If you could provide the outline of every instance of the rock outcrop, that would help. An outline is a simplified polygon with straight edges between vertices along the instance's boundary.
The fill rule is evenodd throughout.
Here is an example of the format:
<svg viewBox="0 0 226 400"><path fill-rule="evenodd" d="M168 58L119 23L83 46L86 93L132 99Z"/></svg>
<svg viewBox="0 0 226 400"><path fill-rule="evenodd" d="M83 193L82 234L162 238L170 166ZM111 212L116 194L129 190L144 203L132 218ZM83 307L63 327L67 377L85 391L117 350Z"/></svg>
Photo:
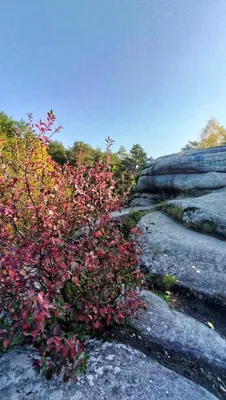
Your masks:
<svg viewBox="0 0 226 400"><path fill-rule="evenodd" d="M159 158L152 162L143 170L134 190L137 192L148 193L154 193L162 191L175 192L179 192L207 190L212 190L224 187L226 186L226 146L200 150L183 152Z"/></svg>
<svg viewBox="0 0 226 400"><path fill-rule="evenodd" d="M159 158L149 164L142 172L134 189L135 192L131 198L130 206L148 204L152 205L159 202L164 202L163 210L170 216L180 221L188 228L193 228L202 232L217 235L222 238L226 238L226 146L222 146L212 148L193 151L188 151Z"/></svg>

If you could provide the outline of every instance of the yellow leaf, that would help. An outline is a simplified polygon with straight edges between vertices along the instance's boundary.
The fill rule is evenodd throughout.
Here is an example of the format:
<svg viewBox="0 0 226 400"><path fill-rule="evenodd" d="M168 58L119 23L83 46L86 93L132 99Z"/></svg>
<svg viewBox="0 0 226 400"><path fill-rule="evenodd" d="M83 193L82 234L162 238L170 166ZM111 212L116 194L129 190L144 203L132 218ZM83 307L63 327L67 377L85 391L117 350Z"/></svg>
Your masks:
<svg viewBox="0 0 226 400"><path fill-rule="evenodd" d="M207 324L211 329L214 329L214 327L213 323L208 321Z"/></svg>

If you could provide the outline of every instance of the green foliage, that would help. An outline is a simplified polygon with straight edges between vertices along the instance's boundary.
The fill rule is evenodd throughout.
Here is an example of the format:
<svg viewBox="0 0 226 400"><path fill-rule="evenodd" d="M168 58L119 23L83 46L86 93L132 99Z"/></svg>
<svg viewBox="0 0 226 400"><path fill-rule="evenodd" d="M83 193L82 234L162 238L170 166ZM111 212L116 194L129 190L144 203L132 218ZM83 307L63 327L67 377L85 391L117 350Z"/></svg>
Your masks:
<svg viewBox="0 0 226 400"><path fill-rule="evenodd" d="M177 281L175 277L172 275L167 274L165 275L159 275L148 273L144 275L146 276L145 277L146 281L150 290L155 291L165 292L173 288Z"/></svg>
<svg viewBox="0 0 226 400"><path fill-rule="evenodd" d="M140 219L150 211L132 211L127 215L129 216L124 217L122 222L121 225L121 230L125 237L128 238L131 232L131 230L135 229Z"/></svg>
<svg viewBox="0 0 226 400"><path fill-rule="evenodd" d="M120 168L121 170L130 171L131 174L133 174L133 180L140 173L147 163L149 159L148 160L147 154L142 147L138 144L134 144L128 154L124 153L122 157L122 148L121 151Z"/></svg>
<svg viewBox="0 0 226 400"><path fill-rule="evenodd" d="M171 297L170 293L168 291L168 293L160 291L153 291L153 293L160 297L169 305L170 305Z"/></svg>
<svg viewBox="0 0 226 400"><path fill-rule="evenodd" d="M214 118L211 118L203 129L201 133L200 139L200 148L204 148L218 146L222 145L223 141L225 140L226 130L224 127L220 125L218 121Z"/></svg>
<svg viewBox="0 0 226 400"><path fill-rule="evenodd" d="M3 135L9 138L14 136L15 132L15 123L12 118L8 117L4 112L0 112L0 136L4 136Z"/></svg>
<svg viewBox="0 0 226 400"><path fill-rule="evenodd" d="M134 144L128 153L122 145L116 153L110 152L111 168L116 184L116 190L119 195L121 195L124 200L129 193L132 186L136 184L139 175L144 167L152 158L148 158L147 154L139 144ZM49 147L49 153L56 163L63 165L67 160L71 166L75 166L79 159L86 165L90 167L94 166L96 162L105 162L105 154L98 148L95 149L90 145L81 141L76 141L69 149L65 149L61 142L53 141Z"/></svg>
<svg viewBox="0 0 226 400"><path fill-rule="evenodd" d="M174 286L176 282L176 278L174 276L167 274L163 277L163 284L166 290L170 290L172 287L173 286Z"/></svg>
<svg viewBox="0 0 226 400"><path fill-rule="evenodd" d="M190 141L180 150L184 151L191 150L195 150L199 149L200 145L201 144L197 141Z"/></svg>
<svg viewBox="0 0 226 400"><path fill-rule="evenodd" d="M100 162L103 158L104 160L104 153L99 149L94 149L92 146L81 141L77 141L67 150L66 151L66 155L70 165L74 166L80 159L84 164L85 165L91 167L96 163L94 162Z"/></svg>
<svg viewBox="0 0 226 400"><path fill-rule="evenodd" d="M0 112L0 138L4 137L8 139L13 138L15 135L16 129L20 129L20 133L23 133L27 128L27 124L22 120L18 121L14 121L12 118L7 116L8 115L1 111Z"/></svg>
<svg viewBox="0 0 226 400"><path fill-rule="evenodd" d="M179 206L175 206L169 205L171 206L165 205L163 203L162 210L165 212L174 219L179 220L177 221L182 221L183 219L183 211Z"/></svg>
<svg viewBox="0 0 226 400"><path fill-rule="evenodd" d="M176 284L177 281L175 277L171 275L167 274L163 276L152 274L145 274L145 278L149 289L155 294L161 297L168 304L170 304L171 296L171 292L170 292Z"/></svg>
<svg viewBox="0 0 226 400"><path fill-rule="evenodd" d="M215 227L213 222L208 221L200 223L197 222L192 220L188 220L190 221L184 221L183 224L186 228L191 229L193 229L202 232L206 234L209 234L215 231Z"/></svg>
<svg viewBox="0 0 226 400"><path fill-rule="evenodd" d="M189 213L193 213L197 210L196 209L195 207L190 207L183 210L183 209L178 206L172 205L168 206L170 205L162 204L164 205L160 206L161 210L165 212L174 219L178 220L178 221L182 222L183 226L189 229L193 229L207 234L215 231L215 226L213 222L208 220L207 221L199 222L192 220L192 216L189 220L184 218L184 213L189 212Z"/></svg>
<svg viewBox="0 0 226 400"><path fill-rule="evenodd" d="M213 230L213 224L209 222L205 222L207 223L203 223L202 228L203 232L206 233L211 233Z"/></svg>
<svg viewBox="0 0 226 400"><path fill-rule="evenodd" d="M125 149L125 148L121 146L117 154L118 156L118 162L116 162L116 167L114 175L117 183L117 189L124 199L129 192L132 186L134 186L141 172L146 165L152 158L148 158L147 154L142 147L138 144L134 144L128 154Z"/></svg>
<svg viewBox="0 0 226 400"><path fill-rule="evenodd" d="M63 144L60 142L56 140L53 141L49 143L48 152L54 161L61 165L61 166L65 164L67 160L66 153L66 151Z"/></svg>

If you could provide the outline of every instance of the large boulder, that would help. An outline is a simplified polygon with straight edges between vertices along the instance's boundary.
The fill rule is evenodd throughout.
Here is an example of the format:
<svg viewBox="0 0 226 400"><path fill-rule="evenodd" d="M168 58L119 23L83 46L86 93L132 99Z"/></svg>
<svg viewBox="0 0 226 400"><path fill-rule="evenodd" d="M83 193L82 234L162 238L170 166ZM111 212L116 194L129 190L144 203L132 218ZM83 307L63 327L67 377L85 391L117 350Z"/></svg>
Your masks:
<svg viewBox="0 0 226 400"><path fill-rule="evenodd" d="M226 172L226 146L220 146L216 147L192 151L183 151L179 153L171 155L164 156L157 159L151 162L144 170L143 174L150 175L156 175L180 173L193 173L220 172Z"/></svg>
<svg viewBox="0 0 226 400"><path fill-rule="evenodd" d="M166 190L167 191L181 191L204 190L212 190L226 186L226 146L221 146L212 148L193 151L188 151L161 157L152 162L143 170L135 188L135 192L150 192L152 193Z"/></svg>
<svg viewBox="0 0 226 400"><path fill-rule="evenodd" d="M138 180L137 184L134 189L135 191L140 192L156 193L161 192L187 192L207 190L214 190L220 188L226 187L226 173L210 172L205 173L195 174L175 174L153 175L141 175ZM137 201L135 205L140 205L143 204Z"/></svg>

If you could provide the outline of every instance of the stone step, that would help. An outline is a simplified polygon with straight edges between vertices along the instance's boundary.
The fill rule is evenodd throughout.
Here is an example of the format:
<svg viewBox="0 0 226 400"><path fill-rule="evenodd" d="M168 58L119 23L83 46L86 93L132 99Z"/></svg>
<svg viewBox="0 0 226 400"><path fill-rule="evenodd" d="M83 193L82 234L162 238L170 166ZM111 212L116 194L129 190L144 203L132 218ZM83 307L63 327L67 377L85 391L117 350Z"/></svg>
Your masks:
<svg viewBox="0 0 226 400"><path fill-rule="evenodd" d="M168 274L176 277L180 284L190 289L213 297L226 303L226 246L224 242L216 238L187 229L182 226L170 218L158 211L154 211L142 217L138 224L143 233L142 238L143 249L142 264L151 274L164 275Z"/></svg>
<svg viewBox="0 0 226 400"><path fill-rule="evenodd" d="M177 353L186 355L196 362L200 360L206 362L217 369L226 371L226 340L222 337L214 330L210 328L206 325L180 312L171 309L168 305L162 298L148 291L142 291L142 295L148 310L140 312L139 319L135 318L130 320L130 325L138 330L138 332L146 341L155 342L159 344L169 351L172 350Z"/></svg>
<svg viewBox="0 0 226 400"><path fill-rule="evenodd" d="M168 214L179 220L183 224L188 227L193 228L202 232L214 235L218 235L225 239L226 237L226 188L198 197L192 197L188 198L184 197L168 201L165 203L164 208L167 214Z"/></svg>
<svg viewBox="0 0 226 400"><path fill-rule="evenodd" d="M80 377L77 384L70 382L66 384L61 381L59 377L51 380L47 381L35 372L31 367L32 358L36 355L34 350L21 348L12 350L4 355L1 359L0 366L0 396L1 400L86 400L182 400L216 400L217 398L202 387L198 385L155 362L142 353L128 346L121 344L107 342L103 344L98 341L94 341L90 344L90 348L87 372L85 376Z"/></svg>

